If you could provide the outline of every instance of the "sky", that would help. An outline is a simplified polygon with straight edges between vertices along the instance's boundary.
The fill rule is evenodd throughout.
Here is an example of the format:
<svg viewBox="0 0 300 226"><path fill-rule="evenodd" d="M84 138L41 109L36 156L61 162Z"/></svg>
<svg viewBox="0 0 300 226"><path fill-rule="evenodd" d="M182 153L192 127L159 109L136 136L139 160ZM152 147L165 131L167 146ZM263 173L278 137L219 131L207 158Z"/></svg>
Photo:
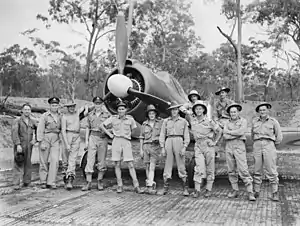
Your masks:
<svg viewBox="0 0 300 226"><path fill-rule="evenodd" d="M62 46L67 46L71 44L75 45L76 44L85 42L84 37L73 30L85 32L84 26L78 25L68 25L54 24L51 28L47 30L41 21L36 20L36 15L38 14L47 15L48 5L49 0L0 0L0 26L1 30L0 41L0 51L14 44L18 44L23 47L33 48L31 41L20 33L28 29L37 28L40 30L36 35L46 41L50 41L54 40L60 42ZM196 34L201 37L202 43L205 47L202 51L210 52L219 47L221 43L226 42L225 38L221 35L217 29L218 25L225 33L230 33L232 24L227 22L225 17L221 13L221 0L217 0L208 3L207 0L193 0L193 5L191 9L191 13L194 18ZM250 37L255 37L258 39L267 39L267 36L262 33L264 33L264 29L255 25L244 24L242 28L242 43L247 44ZM269 67L275 66L276 60L270 52L265 52L261 57L261 59L266 62ZM103 38L97 47L99 49L104 47L108 44ZM41 57L38 62L44 66L47 65L47 60ZM284 47L287 49L294 49L295 47L293 43L289 43ZM242 2L245 4L253 0L243 0ZM279 66L285 67L285 65L282 61Z"/></svg>

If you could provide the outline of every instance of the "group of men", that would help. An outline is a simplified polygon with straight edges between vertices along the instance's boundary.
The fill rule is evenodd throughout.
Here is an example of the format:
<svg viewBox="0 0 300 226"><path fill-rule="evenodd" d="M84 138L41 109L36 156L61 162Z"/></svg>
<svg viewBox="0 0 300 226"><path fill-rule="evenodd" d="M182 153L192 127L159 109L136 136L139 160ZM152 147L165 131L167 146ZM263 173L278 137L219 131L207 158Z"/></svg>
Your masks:
<svg viewBox="0 0 300 226"><path fill-rule="evenodd" d="M32 147L37 141L39 146L40 166L39 173L42 188L56 188L56 178L58 169L60 149L59 142L63 139L64 147L62 154L64 180L66 189L72 190L75 177L76 158L79 152L80 140L80 119L87 116L86 138L87 162L85 169L86 177L86 183L82 188L82 192L92 189L92 176L97 154L97 190L104 190L103 177L107 169L106 162L108 138L112 139L112 154L117 182L117 193L123 192L123 185L120 166L122 161L127 163L135 192L140 193L156 194L155 169L156 163L160 156L165 157L163 194L167 194L169 190L169 182L172 177L173 162L175 157L178 173L182 181L183 191L183 196L189 196L187 176L185 165L185 154L190 141L190 131L195 141L195 164L194 177L195 189L192 197L199 197L204 178L207 182L206 186L205 197L211 196L215 175L215 157L217 144L225 145L226 160L228 167L229 180L232 186L232 191L227 197L238 197L238 175L243 179L251 201L255 201L259 194L262 181L262 170L264 165L267 171L266 175L272 184L273 200L278 202L278 176L276 168L276 145L280 143L282 139L280 126L276 119L269 116L268 111L272 106L268 103L262 103L255 108L259 115L252 121L252 132L254 160L255 169L253 179L250 175L247 164L245 143L247 126L247 121L239 115L242 110L242 106L228 99L229 88L224 87L215 92L220 98L215 105L216 113L215 117L211 115L211 104L202 100L198 92L193 89L188 96L190 103L183 105L173 102L168 109L170 116L165 119L159 118L159 111L152 105L148 105L145 113L146 119L141 126L140 141L140 154L145 164L146 172L146 191L141 190L134 166L131 139L132 132L137 126L133 117L127 114L127 104L121 100L117 105L117 114L111 116L103 104L103 100L99 97L93 98L93 107L84 107L76 110L76 103L66 103L67 113L61 115L58 110L60 99L53 97L48 100L50 106L49 111L43 114L38 123L31 119L30 114L31 105L27 104L23 106L21 118L14 123L12 130L12 136L15 147L15 172L14 183L17 188L30 185L31 175L31 157ZM179 111L185 113L185 118L180 117Z"/></svg>

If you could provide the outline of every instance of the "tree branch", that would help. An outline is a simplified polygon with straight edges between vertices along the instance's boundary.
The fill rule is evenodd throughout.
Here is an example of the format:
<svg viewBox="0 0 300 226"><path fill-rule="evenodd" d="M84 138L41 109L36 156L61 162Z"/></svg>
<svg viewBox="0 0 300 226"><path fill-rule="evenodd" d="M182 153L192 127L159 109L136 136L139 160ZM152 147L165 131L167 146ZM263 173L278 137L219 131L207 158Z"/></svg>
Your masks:
<svg viewBox="0 0 300 226"><path fill-rule="evenodd" d="M237 46L234 42L231 37L224 33L218 25L217 28L222 35L230 42L233 47L235 51L235 54L237 60L238 55Z"/></svg>

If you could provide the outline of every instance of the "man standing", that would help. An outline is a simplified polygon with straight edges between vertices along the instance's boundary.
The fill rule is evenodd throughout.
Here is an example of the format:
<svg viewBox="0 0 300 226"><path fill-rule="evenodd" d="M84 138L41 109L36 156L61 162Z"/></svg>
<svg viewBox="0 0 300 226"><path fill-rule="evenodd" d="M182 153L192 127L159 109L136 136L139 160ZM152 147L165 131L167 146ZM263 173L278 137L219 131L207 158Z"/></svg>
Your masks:
<svg viewBox="0 0 300 226"><path fill-rule="evenodd" d="M82 191L86 191L91 189L92 176L94 167L96 152L97 154L97 161L98 159L97 168L98 170L97 187L99 191L104 190L103 178L106 171L107 170L106 165L106 158L107 154L108 142L105 132L101 129L101 125L110 115L103 105L103 100L99 96L93 97L93 101L95 109L89 114L87 119L86 136L86 149L88 150L87 157L87 164L85 168L86 177L87 183L82 189Z"/></svg>
<svg viewBox="0 0 300 226"><path fill-rule="evenodd" d="M121 158L123 155L123 161L127 162L130 174L133 181L134 191L139 194L143 193L139 186L139 184L134 166L133 159L132 147L131 142L131 135L133 130L137 127L134 119L131 115L126 115L127 109L127 104L122 101L120 101L117 106L118 115L114 115L104 121L101 125L102 130L112 139L113 139L112 144L112 159L115 163L115 172L117 179L118 186L117 189L117 193L123 192L123 184L121 174ZM112 124L112 130L113 134L105 128Z"/></svg>
<svg viewBox="0 0 300 226"><path fill-rule="evenodd" d="M233 101L228 98L228 94L230 91L230 89L226 87L221 87L215 94L218 96L220 96L219 100L216 103L216 115L218 122L222 129L224 128L224 125L228 120L230 118L228 112L227 114L227 109L229 105L233 103Z"/></svg>
<svg viewBox="0 0 300 226"><path fill-rule="evenodd" d="M31 105L26 103L22 107L22 116L13 123L12 130L12 139L14 146L14 160L13 179L14 189L17 190L21 188L22 186L27 187L31 182L32 167L31 163L32 149L35 142L34 137L34 133L36 130L36 122L30 117L31 113Z"/></svg>
<svg viewBox="0 0 300 226"><path fill-rule="evenodd" d="M188 98L190 102L180 107L180 111L181 111L186 114L191 115L193 114L192 108L194 104L197 100L201 100L201 97L197 90L191 90L188 95ZM207 110L208 108L207 115L210 120L211 118L211 107L210 100L208 100L206 104L207 104Z"/></svg>
<svg viewBox="0 0 300 226"><path fill-rule="evenodd" d="M234 198L238 197L238 175L244 181L248 194L249 201L254 201L256 200L253 194L253 186L252 184L253 180L249 172L247 163L245 141L246 141L247 121L243 118L239 116L239 112L242 110L242 106L234 103L227 107L227 112L230 116L229 120L224 126L223 135L225 142L226 159L228 170L229 180L232 186L233 191L227 196L230 198Z"/></svg>
<svg viewBox="0 0 300 226"><path fill-rule="evenodd" d="M58 170L59 164L59 159L60 149L59 145L61 128L61 116L58 112L58 109L60 101L58 97L53 97L47 100L50 106L50 110L43 114L40 119L37 129L37 140L39 143L40 150L39 152L40 164L39 175L40 173L41 188L50 188L55 189L57 188L56 183L56 178Z"/></svg>
<svg viewBox="0 0 300 226"><path fill-rule="evenodd" d="M159 137L162 124L162 120L158 118L158 112L154 105L148 105L146 113L147 120L142 124L140 138L140 154L143 159L146 166L146 172L147 180L146 179L147 193L152 194L156 194L156 184L154 181L156 162L160 154Z"/></svg>
<svg viewBox="0 0 300 226"><path fill-rule="evenodd" d="M254 118L252 125L252 138L254 142L253 144L254 166L254 189L256 198L259 197L260 189L262 181L262 172L264 167L266 171L266 175L269 180L271 184L272 190L272 197L273 201L279 201L278 185L279 183L277 168L276 164L277 156L275 144L276 145L280 144L283 138L281 128L279 122L274 118L269 116L269 109L271 109L271 104L265 102L260 104L256 108L256 112L259 112L259 117Z"/></svg>
<svg viewBox="0 0 300 226"><path fill-rule="evenodd" d="M179 109L181 105L173 102L169 108L167 109L171 111L171 116L164 120L162 126L159 139L160 144L163 156L166 156L166 158L163 176L164 178L164 187L163 194L167 194L169 189L169 181L172 177L173 161L175 156L179 177L182 179L183 185L183 196L189 196L187 181L187 175L185 165L185 152L190 142L190 138L188 126L188 122L184 119L179 116Z"/></svg>
<svg viewBox="0 0 300 226"><path fill-rule="evenodd" d="M210 197L214 180L215 164L215 146L220 138L222 133L221 128L213 120L209 120L206 115L207 113L207 107L203 101L196 101L192 109L195 116L188 118L190 122L191 126L191 131L194 137L195 141L195 148L194 146L195 154L195 163L196 161L194 178L195 186L195 190L193 195L195 198L199 197L200 189L202 182L203 178L207 177L207 180L205 197Z"/></svg>
<svg viewBox="0 0 300 226"><path fill-rule="evenodd" d="M73 189L73 181L75 178L76 159L79 151L80 145L80 120L79 116L83 111L86 116L88 112L88 107L84 107L76 111L76 103L71 101L64 105L67 109L67 113L62 116L62 135L64 143L63 158L63 163L64 179L66 186L67 191Z"/></svg>

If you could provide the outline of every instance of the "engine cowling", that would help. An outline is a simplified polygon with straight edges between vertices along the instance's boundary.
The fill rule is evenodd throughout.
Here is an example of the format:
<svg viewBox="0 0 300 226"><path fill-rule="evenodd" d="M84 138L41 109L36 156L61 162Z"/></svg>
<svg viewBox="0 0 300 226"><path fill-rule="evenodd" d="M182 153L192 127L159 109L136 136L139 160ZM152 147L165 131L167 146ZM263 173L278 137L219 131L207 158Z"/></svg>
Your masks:
<svg viewBox="0 0 300 226"><path fill-rule="evenodd" d="M136 61L132 60L127 60L124 70L124 75L131 79L132 84L132 88L141 92L153 95L162 99L166 101L170 102L175 100L177 103L182 104L186 103L188 101L187 96L178 81L171 75L166 72L159 72L155 74L148 68L142 64ZM145 119L145 115L144 113L147 105L138 98L133 95L129 95L123 99L129 102L128 113L134 117L137 122L142 123ZM108 110L113 114L117 114L117 97L113 95L110 95L105 103ZM113 75L118 74L118 69L115 69L106 77L104 91L104 97L109 91L107 83L109 78ZM167 110L161 112L160 116L164 118L167 117Z"/></svg>

